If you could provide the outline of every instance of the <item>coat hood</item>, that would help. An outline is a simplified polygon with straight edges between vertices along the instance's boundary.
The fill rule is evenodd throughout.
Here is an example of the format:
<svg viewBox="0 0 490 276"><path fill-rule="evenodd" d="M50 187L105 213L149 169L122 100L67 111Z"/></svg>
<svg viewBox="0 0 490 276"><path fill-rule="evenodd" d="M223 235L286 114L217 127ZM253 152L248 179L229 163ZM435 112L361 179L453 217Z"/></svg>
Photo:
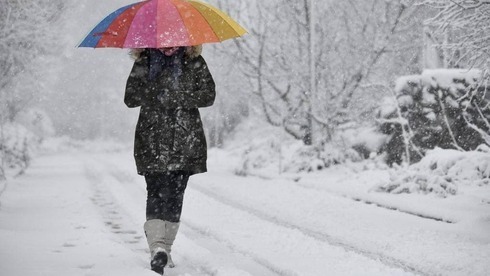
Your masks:
<svg viewBox="0 0 490 276"><path fill-rule="evenodd" d="M193 59L201 55L202 51L202 45L196 45L194 46L187 46L185 52L185 56L188 58ZM141 48L137 49L131 49L129 53L131 57L135 60L138 60L141 56L141 55L145 50L145 48Z"/></svg>

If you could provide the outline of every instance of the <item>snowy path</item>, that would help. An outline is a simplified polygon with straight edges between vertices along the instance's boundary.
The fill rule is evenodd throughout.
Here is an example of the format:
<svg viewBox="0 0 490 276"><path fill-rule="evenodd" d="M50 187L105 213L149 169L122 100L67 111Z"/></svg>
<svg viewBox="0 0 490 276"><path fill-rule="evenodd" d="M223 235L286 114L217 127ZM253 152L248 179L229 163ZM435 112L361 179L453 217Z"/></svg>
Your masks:
<svg viewBox="0 0 490 276"><path fill-rule="evenodd" d="M420 217L354 201L327 191L303 187L292 181L237 177L226 170L226 163L217 155L211 157L209 173L191 177L185 200L181 230L176 241L173 254L177 267L166 271L166 275L396 275L485 275L489 270L490 246L488 241L476 241L464 235L452 224ZM1 198L0 217L0 274L8 276L27 275L157 275L148 270L146 242L142 230L145 206L145 187L143 178L136 175L130 151L121 153L89 154L59 154L37 158L27 174L12 181Z"/></svg>

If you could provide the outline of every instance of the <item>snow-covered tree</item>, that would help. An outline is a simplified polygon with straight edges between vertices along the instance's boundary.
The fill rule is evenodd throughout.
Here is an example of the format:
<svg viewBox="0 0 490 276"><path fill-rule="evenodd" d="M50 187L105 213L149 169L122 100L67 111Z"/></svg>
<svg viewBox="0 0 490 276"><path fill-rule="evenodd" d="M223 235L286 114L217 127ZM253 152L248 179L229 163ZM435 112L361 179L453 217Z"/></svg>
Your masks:
<svg viewBox="0 0 490 276"><path fill-rule="evenodd" d="M11 121L15 118L16 114L25 107L29 99L29 95L15 95L13 90L8 88L18 75L30 71L30 67L35 59L46 54L50 53L53 48L54 37L60 35L53 30L53 25L58 18L63 8L63 1L42 0L38 1L16 0L2 0L0 6L0 74L2 77L0 80L0 90L1 96L2 112L4 119Z"/></svg>
<svg viewBox="0 0 490 276"><path fill-rule="evenodd" d="M435 46L442 50L445 67L474 67L484 69L484 73L488 75L488 68L490 68L490 28L488 28L490 20L490 0L419 0L418 2L426 7L430 7L436 10L437 14L425 22L432 33L433 37L437 42Z"/></svg>
<svg viewBox="0 0 490 276"><path fill-rule="evenodd" d="M32 70L36 61L50 53L54 49L55 37L60 34L52 29L64 6L62 0L42 0L38 1L16 0L0 0L0 76L0 132L0 156L2 168L0 174L4 173L4 167L12 163L29 159L21 156L27 147L22 139L18 141L10 141L16 137L11 134L19 132L11 129L17 126L13 123L18 113L29 108L32 96L39 92L39 86ZM16 145L13 149L10 145Z"/></svg>
<svg viewBox="0 0 490 276"><path fill-rule="evenodd" d="M435 15L429 18L425 23L430 34L434 49L439 51L442 62L442 67L449 68L476 68L482 72L481 86L487 86L490 79L490 28L488 28L490 20L490 1L486 0L419 0L418 2L425 7L431 7L436 11ZM486 102L479 105L475 106L482 120L486 120L486 124L483 128L468 121L469 126L488 142L490 139L490 134L487 130L490 124L484 114L490 112L490 108ZM489 92L487 92L486 99L490 98Z"/></svg>
<svg viewBox="0 0 490 276"><path fill-rule="evenodd" d="M316 144L329 141L339 125L360 116L354 105L357 104L360 92L379 93L371 84L382 82L386 85L391 81L386 77L397 71L392 69L400 64L394 61L394 56L401 56L400 60L411 60L403 64L407 68L411 62L417 63L415 56L422 52L409 50L418 39L403 40L401 34L412 34L415 28L413 19L416 8L402 1L380 1L376 0L364 1L286 1L250 2L248 9L254 11L249 16L254 19L248 29L251 35L246 39L236 41L240 53L235 55L240 59L243 71L253 85L253 91L264 116L269 123L282 127L295 138L303 140L304 144ZM376 97L371 96L363 98L368 100Z"/></svg>

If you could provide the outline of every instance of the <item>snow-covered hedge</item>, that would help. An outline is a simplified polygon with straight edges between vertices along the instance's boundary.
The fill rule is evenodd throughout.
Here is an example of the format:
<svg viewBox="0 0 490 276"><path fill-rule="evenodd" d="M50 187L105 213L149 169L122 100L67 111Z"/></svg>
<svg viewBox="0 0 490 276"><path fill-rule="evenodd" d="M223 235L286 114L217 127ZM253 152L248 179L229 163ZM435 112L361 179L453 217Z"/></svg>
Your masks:
<svg viewBox="0 0 490 276"><path fill-rule="evenodd" d="M470 70L458 69L439 69L435 70L426 70L420 75L406 76L398 78L395 88L395 97L389 98L382 102L378 114L381 132L391 136L386 144L387 160L389 164L400 163L404 160L413 163L419 161L424 155L426 151L438 147L449 149L468 150L473 150L483 143L490 143L490 89L487 82L482 79L482 72L475 69Z"/></svg>
<svg viewBox="0 0 490 276"><path fill-rule="evenodd" d="M477 186L490 185L490 148L484 144L476 150L467 152L455 150L438 148L428 151L426 155L421 161L406 168L395 168L390 172L391 176L389 182L379 184L373 189L377 191L399 194L400 193L433 193L443 197L456 194L459 186L465 186L472 185Z"/></svg>

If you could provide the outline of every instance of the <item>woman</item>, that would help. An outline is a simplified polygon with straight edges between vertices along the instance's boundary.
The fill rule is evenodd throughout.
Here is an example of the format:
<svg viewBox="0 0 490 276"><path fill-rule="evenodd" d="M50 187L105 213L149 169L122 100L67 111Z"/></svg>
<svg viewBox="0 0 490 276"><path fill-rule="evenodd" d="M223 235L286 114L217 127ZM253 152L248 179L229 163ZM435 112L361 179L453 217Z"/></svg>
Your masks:
<svg viewBox="0 0 490 276"><path fill-rule="evenodd" d="M207 147L201 120L198 108L212 105L215 98L215 84L201 53L202 46L192 46L190 47L176 47L156 49L138 49L132 51L135 62L127 82L124 101L129 108L141 107L135 135L134 154L138 174L145 176L147 187L146 221L144 227L151 254L151 269L162 275L165 265L174 266L170 254L172 245L179 228L184 194L189 177L194 174L206 172Z"/></svg>

